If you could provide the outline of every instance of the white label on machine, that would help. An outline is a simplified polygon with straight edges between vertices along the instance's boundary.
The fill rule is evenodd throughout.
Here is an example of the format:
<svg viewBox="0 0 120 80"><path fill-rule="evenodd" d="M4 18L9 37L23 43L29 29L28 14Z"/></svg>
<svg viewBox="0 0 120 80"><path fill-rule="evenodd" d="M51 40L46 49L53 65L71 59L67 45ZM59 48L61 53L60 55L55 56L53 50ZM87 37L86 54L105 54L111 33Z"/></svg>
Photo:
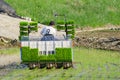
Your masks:
<svg viewBox="0 0 120 80"><path fill-rule="evenodd" d="M52 54L50 53L54 50L54 46L53 41L46 41L46 49L47 55L50 54Z"/></svg>
<svg viewBox="0 0 120 80"><path fill-rule="evenodd" d="M37 42L35 41L30 41L30 48L37 48Z"/></svg>
<svg viewBox="0 0 120 80"><path fill-rule="evenodd" d="M27 46L28 46L28 41L22 41L21 44L22 47Z"/></svg>
<svg viewBox="0 0 120 80"><path fill-rule="evenodd" d="M55 41L55 48L61 48L62 46L62 42L60 41Z"/></svg>
<svg viewBox="0 0 120 80"><path fill-rule="evenodd" d="M39 41L38 43L38 47L39 51L45 51L45 41Z"/></svg>
<svg viewBox="0 0 120 80"><path fill-rule="evenodd" d="M47 51L53 51L54 50L54 46L53 41L46 41L46 45Z"/></svg>
<svg viewBox="0 0 120 80"><path fill-rule="evenodd" d="M71 41L63 41L63 47L67 48L71 47Z"/></svg>

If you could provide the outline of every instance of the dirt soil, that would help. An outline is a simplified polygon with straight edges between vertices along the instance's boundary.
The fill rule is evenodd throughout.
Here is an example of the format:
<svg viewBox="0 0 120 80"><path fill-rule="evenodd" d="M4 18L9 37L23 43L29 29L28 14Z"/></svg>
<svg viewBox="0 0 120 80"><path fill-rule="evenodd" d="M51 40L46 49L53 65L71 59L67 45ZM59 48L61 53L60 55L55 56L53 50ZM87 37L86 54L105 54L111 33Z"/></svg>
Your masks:
<svg viewBox="0 0 120 80"><path fill-rule="evenodd" d="M79 32L76 33L76 36L74 40L75 46L79 46L77 47L82 46L88 47L101 49L112 50L116 50L120 51L120 30L118 29L112 30L114 29L107 29L103 30L96 30Z"/></svg>
<svg viewBox="0 0 120 80"><path fill-rule="evenodd" d="M25 20L11 17L3 14L0 14L0 36L3 36L7 38L14 39L18 39L19 31L19 22L21 21L25 21Z"/></svg>
<svg viewBox="0 0 120 80"><path fill-rule="evenodd" d="M2 54L0 56L0 75L1 77L5 75L11 71L13 70L11 68L12 66L14 69L15 65L14 64L14 68L13 66L13 64L17 63L15 64L19 63L20 63L20 58L18 54L14 54L10 55L6 54L8 55Z"/></svg>
<svg viewBox="0 0 120 80"><path fill-rule="evenodd" d="M17 54L13 54L9 55L1 54L0 57L0 66L4 66L9 64L13 64L11 63L15 62L17 63L20 62L20 56Z"/></svg>
<svg viewBox="0 0 120 80"><path fill-rule="evenodd" d="M27 68L27 65L23 64L20 63L20 55L18 54L10 54L12 55L5 54L7 55L3 54L1 55L0 56L0 77L3 77L9 73L16 69L23 69Z"/></svg>

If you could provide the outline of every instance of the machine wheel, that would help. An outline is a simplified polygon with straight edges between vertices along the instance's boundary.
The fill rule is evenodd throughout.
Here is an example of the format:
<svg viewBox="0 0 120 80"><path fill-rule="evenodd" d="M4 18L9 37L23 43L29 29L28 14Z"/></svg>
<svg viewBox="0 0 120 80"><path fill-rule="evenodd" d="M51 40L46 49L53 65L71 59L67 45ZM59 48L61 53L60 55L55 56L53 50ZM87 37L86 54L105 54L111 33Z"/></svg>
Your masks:
<svg viewBox="0 0 120 80"><path fill-rule="evenodd" d="M53 68L54 64L52 63L47 63L46 66L47 69L49 69Z"/></svg>
<svg viewBox="0 0 120 80"><path fill-rule="evenodd" d="M72 67L72 63L70 62L65 62L64 64L63 62L63 67L64 69L68 69L68 68Z"/></svg>
<svg viewBox="0 0 120 80"><path fill-rule="evenodd" d="M35 68L35 64L33 63L29 63L29 69L34 69Z"/></svg>
<svg viewBox="0 0 120 80"><path fill-rule="evenodd" d="M33 69L40 66L40 64L38 63L29 63L29 69Z"/></svg>
<svg viewBox="0 0 120 80"><path fill-rule="evenodd" d="M39 63L39 68L41 68L41 69L46 67L46 63Z"/></svg>
<svg viewBox="0 0 120 80"><path fill-rule="evenodd" d="M37 66L39 69L41 65L40 64L39 62Z"/></svg>
<svg viewBox="0 0 120 80"><path fill-rule="evenodd" d="M56 63L55 66L56 69L58 69L62 67L63 65L63 63Z"/></svg>

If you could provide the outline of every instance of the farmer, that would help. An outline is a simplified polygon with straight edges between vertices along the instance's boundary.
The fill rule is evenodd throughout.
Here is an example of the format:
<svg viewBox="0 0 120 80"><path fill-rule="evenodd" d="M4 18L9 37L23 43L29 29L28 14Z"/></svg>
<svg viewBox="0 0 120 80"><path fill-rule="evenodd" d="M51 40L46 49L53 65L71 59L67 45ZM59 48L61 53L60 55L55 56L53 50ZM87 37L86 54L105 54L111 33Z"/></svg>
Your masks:
<svg viewBox="0 0 120 80"><path fill-rule="evenodd" d="M56 32L56 28L55 30L54 26L55 25L54 21L52 21L48 24L50 25L48 26L43 27L41 31L41 35L43 36L41 40L42 41L48 41L55 40L54 36L55 36Z"/></svg>

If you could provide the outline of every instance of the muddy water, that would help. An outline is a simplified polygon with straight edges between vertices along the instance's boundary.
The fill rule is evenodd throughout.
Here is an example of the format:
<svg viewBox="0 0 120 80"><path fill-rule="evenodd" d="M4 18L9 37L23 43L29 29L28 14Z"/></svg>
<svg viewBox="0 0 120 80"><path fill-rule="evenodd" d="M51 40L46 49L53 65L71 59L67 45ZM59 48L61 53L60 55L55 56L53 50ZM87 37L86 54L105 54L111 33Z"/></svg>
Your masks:
<svg viewBox="0 0 120 80"><path fill-rule="evenodd" d="M21 64L20 63L20 55L18 54L12 54L10 55L6 54L8 55L2 54L0 56L0 78L3 77L9 73L16 69L20 69L27 68L27 65Z"/></svg>
<svg viewBox="0 0 120 80"><path fill-rule="evenodd" d="M20 55L19 54L15 54L9 55L2 54L1 56L0 54L0 66L5 66L14 62L19 63L20 63Z"/></svg>

